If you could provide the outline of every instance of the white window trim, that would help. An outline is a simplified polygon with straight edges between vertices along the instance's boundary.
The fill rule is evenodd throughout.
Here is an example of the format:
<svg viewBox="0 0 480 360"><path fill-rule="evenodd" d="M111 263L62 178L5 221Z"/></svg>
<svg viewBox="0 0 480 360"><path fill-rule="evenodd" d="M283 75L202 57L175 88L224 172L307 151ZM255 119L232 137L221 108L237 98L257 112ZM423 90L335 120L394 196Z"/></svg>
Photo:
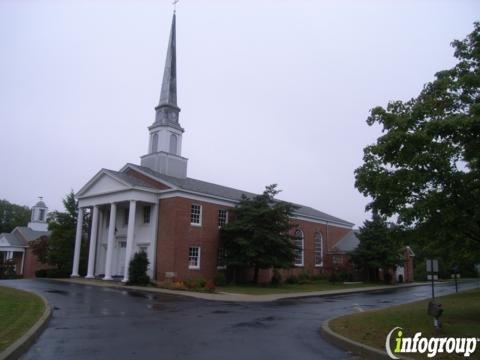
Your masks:
<svg viewBox="0 0 480 360"><path fill-rule="evenodd" d="M228 224L229 220L229 213L228 209L220 209L217 211L224 210L226 214L225 219L225 225ZM219 225L218 224L218 228L220 229L223 227ZM218 223L218 219L217 217L217 221Z"/></svg>
<svg viewBox="0 0 480 360"><path fill-rule="evenodd" d="M321 259L321 263L317 264L316 261L316 248L315 243L316 239L314 237L314 257L315 267L323 267L324 259L324 246L323 235L320 233L318 233L320 235L320 239ZM316 236L317 234L317 233L315 234Z"/></svg>
<svg viewBox="0 0 480 360"><path fill-rule="evenodd" d="M203 210L203 206L199 204L192 203L190 209L190 219L191 221L192 210L192 206L195 205L200 207L199 222L200 223L195 223L191 222L190 224L193 226L201 227L202 225Z"/></svg>
<svg viewBox="0 0 480 360"><path fill-rule="evenodd" d="M201 259L201 247L199 246L189 246L189 250L190 252L190 248L197 248L198 250L198 265L194 266L195 265L190 265L190 262L188 265L188 269L191 270L198 270L200 269ZM190 254L189 252L188 257L188 261L189 263Z"/></svg>
<svg viewBox="0 0 480 360"><path fill-rule="evenodd" d="M305 236L303 231L299 229L302 235L302 249L301 255L302 253L302 259L301 263L294 263L294 266L297 267L304 267L304 251L305 247L304 244L305 240ZM295 238L295 242L299 239ZM296 262L296 259L295 260Z"/></svg>

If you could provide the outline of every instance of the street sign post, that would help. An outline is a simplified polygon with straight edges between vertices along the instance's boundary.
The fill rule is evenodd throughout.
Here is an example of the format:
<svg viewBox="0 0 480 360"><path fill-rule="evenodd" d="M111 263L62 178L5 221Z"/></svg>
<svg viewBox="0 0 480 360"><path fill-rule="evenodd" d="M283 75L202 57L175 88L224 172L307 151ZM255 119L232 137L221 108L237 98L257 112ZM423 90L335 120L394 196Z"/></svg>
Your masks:
<svg viewBox="0 0 480 360"><path fill-rule="evenodd" d="M436 280L435 278L436 276L438 281L438 260L434 259L427 259L426 262L427 277L430 281L431 278L432 294L432 301L436 300L435 299L434 282Z"/></svg>

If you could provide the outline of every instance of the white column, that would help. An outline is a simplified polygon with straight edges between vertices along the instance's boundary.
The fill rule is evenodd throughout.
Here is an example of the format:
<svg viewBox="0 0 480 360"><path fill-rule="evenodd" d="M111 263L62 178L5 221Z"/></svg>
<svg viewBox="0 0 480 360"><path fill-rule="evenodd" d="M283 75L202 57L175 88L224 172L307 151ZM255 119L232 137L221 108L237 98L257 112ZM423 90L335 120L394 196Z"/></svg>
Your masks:
<svg viewBox="0 0 480 360"><path fill-rule="evenodd" d="M159 206L158 199L156 205L152 205L152 216L151 220L152 228L151 239L153 239L152 243L151 256L150 261L151 275L151 279L155 280L157 275L156 272L157 242L158 230L158 212Z"/></svg>
<svg viewBox="0 0 480 360"><path fill-rule="evenodd" d="M94 278L94 267L95 263L96 245L97 239L99 211L98 206L93 207L92 221L92 225L90 237L89 251L88 264L88 269L86 278Z"/></svg>
<svg viewBox="0 0 480 360"><path fill-rule="evenodd" d="M106 256L105 273L104 280L112 280L111 274L112 272L112 261L114 241L116 222L116 213L117 207L115 203L112 203L110 213L109 224L107 244L107 251Z"/></svg>
<svg viewBox="0 0 480 360"><path fill-rule="evenodd" d="M21 269L21 275L25 274L24 273L24 267L25 257L27 253L26 249L25 249L22 254Z"/></svg>
<svg viewBox="0 0 480 360"><path fill-rule="evenodd" d="M125 264L124 277L122 282L128 282L129 278L129 264L132 256L133 244L135 229L136 207L136 203L135 199L130 201L129 210L128 226L127 233L126 253L125 260Z"/></svg>
<svg viewBox="0 0 480 360"><path fill-rule="evenodd" d="M74 255L72 272L71 277L79 277L78 271L79 269L79 263L81 244L82 233L83 223L83 208L79 208L78 211L77 221L76 234L75 242Z"/></svg>

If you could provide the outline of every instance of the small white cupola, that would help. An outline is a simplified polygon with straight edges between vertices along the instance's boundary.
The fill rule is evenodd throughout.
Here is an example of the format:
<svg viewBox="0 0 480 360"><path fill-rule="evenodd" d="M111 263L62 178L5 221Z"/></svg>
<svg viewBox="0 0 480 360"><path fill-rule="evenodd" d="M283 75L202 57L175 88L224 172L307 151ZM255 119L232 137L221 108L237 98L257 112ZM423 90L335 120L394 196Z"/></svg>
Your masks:
<svg viewBox="0 0 480 360"><path fill-rule="evenodd" d="M32 207L31 216L31 220L28 225L29 228L36 231L48 231L47 216L48 208L44 202L42 197L39 197L40 200Z"/></svg>

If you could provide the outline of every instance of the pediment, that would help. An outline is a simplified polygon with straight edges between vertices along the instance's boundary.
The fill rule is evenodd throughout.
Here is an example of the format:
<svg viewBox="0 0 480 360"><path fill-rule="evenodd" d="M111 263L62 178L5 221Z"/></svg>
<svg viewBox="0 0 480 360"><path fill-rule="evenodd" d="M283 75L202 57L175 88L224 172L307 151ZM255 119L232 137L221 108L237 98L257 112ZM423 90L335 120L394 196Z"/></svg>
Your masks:
<svg viewBox="0 0 480 360"><path fill-rule="evenodd" d="M91 180L76 196L87 197L121 191L125 190L129 190L131 187L119 180L115 178L107 173L100 173Z"/></svg>

